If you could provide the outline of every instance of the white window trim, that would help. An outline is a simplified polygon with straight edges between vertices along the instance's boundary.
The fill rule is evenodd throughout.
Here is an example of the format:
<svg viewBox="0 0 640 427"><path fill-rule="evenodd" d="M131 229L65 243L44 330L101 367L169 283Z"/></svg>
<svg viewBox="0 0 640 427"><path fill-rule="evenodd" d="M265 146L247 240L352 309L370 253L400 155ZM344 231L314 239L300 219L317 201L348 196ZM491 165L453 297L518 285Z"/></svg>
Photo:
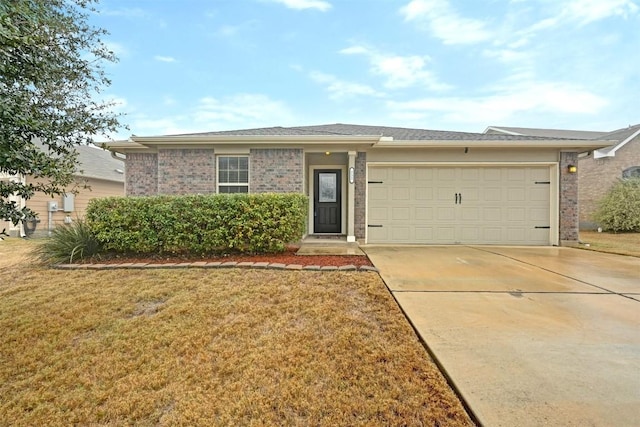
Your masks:
<svg viewBox="0 0 640 427"><path fill-rule="evenodd" d="M246 194L250 193L250 185L249 187L250 179L250 156L247 154L216 154L216 194L228 194L226 193L220 193L220 187L247 187L247 192ZM219 161L221 157L231 158L232 157L240 158L241 157L247 158L247 183L221 183L219 177L219 172L220 168L219 165Z"/></svg>

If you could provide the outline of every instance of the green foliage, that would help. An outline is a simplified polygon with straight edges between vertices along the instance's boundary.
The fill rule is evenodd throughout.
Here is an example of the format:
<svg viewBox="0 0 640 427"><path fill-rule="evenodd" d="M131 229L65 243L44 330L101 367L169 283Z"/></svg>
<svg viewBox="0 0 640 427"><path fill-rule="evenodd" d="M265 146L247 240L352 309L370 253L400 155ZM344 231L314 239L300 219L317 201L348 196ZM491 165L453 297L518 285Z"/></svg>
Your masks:
<svg viewBox="0 0 640 427"><path fill-rule="evenodd" d="M595 217L604 230L619 232L640 232L640 178L633 178L620 180L614 185L600 202Z"/></svg>
<svg viewBox="0 0 640 427"><path fill-rule="evenodd" d="M69 224L58 225L51 233L51 236L44 241L37 249L35 254L37 258L46 263L54 264L57 263L71 263L81 259L99 254L102 250L102 246L95 237L87 223L81 219L79 219Z"/></svg>
<svg viewBox="0 0 640 427"><path fill-rule="evenodd" d="M288 243L300 239L304 232L307 213L307 197L300 194L221 194L215 195L160 196L150 197L115 197L91 200L87 209L87 219L98 240L103 243L105 249L123 253L193 253L197 254L235 252L266 253L283 251Z"/></svg>
<svg viewBox="0 0 640 427"><path fill-rule="evenodd" d="M71 183L78 162L74 145L92 142L92 137L119 128L118 117L111 111L112 103L98 102L94 99L109 82L102 67L103 61L112 62L117 59L101 40L106 31L87 25L88 13L93 12L91 5L95 0L2 0L0 7L0 172L18 176L29 175L36 179L28 182L0 181L0 220L10 220L15 224L35 214L27 208L21 209L7 198L14 194L25 199L32 198L36 191L50 195L63 194Z"/></svg>

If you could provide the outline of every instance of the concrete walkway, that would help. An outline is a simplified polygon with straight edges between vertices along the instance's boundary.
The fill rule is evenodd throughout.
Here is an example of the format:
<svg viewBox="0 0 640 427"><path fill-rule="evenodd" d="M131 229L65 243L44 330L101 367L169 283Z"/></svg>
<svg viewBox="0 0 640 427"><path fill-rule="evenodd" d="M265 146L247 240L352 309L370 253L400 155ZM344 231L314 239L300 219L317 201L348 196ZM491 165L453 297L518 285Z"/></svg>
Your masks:
<svg viewBox="0 0 640 427"><path fill-rule="evenodd" d="M567 248L466 247L462 246L430 247L369 247L364 248L406 314L480 422L487 426L640 426L640 259Z"/></svg>

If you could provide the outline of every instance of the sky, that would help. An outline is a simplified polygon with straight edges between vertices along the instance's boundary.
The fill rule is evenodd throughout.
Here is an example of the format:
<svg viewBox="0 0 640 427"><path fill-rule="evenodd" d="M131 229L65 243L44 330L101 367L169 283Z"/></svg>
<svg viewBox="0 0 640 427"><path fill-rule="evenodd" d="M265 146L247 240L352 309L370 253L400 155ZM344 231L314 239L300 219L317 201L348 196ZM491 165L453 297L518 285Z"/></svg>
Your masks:
<svg viewBox="0 0 640 427"><path fill-rule="evenodd" d="M127 139L130 135L149 136L277 126L298 126L337 123L407 127L440 130L483 132L488 125L608 131L640 123L640 0L101 0L88 22L110 32L102 39L120 60L104 67L112 84L99 95L116 103L115 110L124 114L121 121L129 126L108 136L114 139Z"/></svg>

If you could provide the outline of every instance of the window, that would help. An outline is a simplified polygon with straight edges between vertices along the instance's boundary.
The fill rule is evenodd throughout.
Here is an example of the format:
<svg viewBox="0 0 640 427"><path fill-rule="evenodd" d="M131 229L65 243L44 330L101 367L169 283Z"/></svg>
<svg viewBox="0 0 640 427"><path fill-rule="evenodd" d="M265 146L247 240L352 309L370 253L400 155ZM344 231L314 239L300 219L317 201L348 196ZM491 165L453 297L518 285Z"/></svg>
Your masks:
<svg viewBox="0 0 640 427"><path fill-rule="evenodd" d="M624 178L640 178L640 166L634 166L629 168L628 168L623 171L622 176Z"/></svg>
<svg viewBox="0 0 640 427"><path fill-rule="evenodd" d="M218 193L248 193L249 175L249 160L247 156L218 156Z"/></svg>

